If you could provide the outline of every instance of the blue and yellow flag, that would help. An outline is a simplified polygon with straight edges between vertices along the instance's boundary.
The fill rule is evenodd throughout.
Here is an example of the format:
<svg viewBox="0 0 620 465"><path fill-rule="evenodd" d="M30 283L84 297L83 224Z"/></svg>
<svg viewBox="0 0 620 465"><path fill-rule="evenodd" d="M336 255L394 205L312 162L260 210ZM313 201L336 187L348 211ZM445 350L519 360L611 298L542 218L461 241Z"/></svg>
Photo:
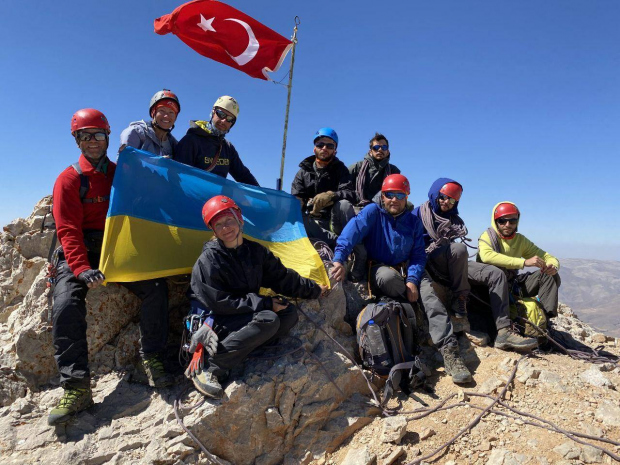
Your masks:
<svg viewBox="0 0 620 465"><path fill-rule="evenodd" d="M303 225L299 201L285 192L237 183L193 167L129 147L120 154L113 184L102 249L100 268L109 282L128 282L189 273L201 252L204 242L212 238L212 232L207 229L202 219L202 207L209 198L221 194L232 198L242 210L244 221L244 236L266 246L289 268L296 270L300 275L329 286L329 281L322 262L307 236Z"/></svg>

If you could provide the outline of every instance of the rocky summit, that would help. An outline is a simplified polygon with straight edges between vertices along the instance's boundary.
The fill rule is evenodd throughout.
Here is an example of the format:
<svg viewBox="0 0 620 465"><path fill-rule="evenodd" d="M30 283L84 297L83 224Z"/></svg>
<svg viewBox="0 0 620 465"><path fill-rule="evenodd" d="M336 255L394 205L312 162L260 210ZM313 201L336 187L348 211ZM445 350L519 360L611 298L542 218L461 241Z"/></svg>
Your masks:
<svg viewBox="0 0 620 465"><path fill-rule="evenodd" d="M79 464L183 464L214 463L249 464L384 464L401 463L486 464L544 464L611 463L620 455L620 368L616 361L594 363L556 351L527 357L486 346L486 339L465 326L459 327L461 349L474 377L472 384L457 388L444 373L438 352L425 344L422 358L434 369L426 390L394 397L388 406L399 415L386 416L373 404L364 375L344 353L355 351L355 337L347 322L366 303L363 288L346 283L318 301L299 302L305 315L278 349L254 354L226 387L222 401L205 400L184 376L177 357L186 307L187 276L169 279L171 321L168 366L178 375L174 387L156 390L139 383L135 365L138 355L138 300L125 289L114 284L88 292L88 342L95 405L63 427L48 427L46 416L61 396L51 342L50 295L45 272L53 231L44 227L51 198L39 202L30 216L5 226L0 239L0 464L56 463ZM620 355L619 340L597 332L577 318L569 308L562 305L553 327L568 340L597 348L599 354ZM497 403L476 422L471 424L503 392L503 404ZM378 379L371 379L375 391L382 387Z"/></svg>

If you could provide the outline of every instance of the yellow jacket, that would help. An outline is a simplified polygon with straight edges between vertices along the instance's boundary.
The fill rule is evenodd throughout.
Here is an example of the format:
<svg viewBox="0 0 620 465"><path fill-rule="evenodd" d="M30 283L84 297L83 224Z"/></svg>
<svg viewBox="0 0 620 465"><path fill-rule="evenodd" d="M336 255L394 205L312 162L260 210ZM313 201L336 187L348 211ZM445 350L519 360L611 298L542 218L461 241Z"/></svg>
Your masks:
<svg viewBox="0 0 620 465"><path fill-rule="evenodd" d="M494 214L496 209L500 203L513 203L504 201L496 204L492 211L491 222L492 227L497 233L501 248L504 252L500 253L495 252L491 246L492 242L486 230L480 237L478 244L478 258L481 262L508 269L523 269L525 260L537 256L541 257L547 265L553 265L559 270L559 263L558 259L536 246L535 244L520 233L516 233L514 238L508 240L503 238L497 229L494 218Z"/></svg>

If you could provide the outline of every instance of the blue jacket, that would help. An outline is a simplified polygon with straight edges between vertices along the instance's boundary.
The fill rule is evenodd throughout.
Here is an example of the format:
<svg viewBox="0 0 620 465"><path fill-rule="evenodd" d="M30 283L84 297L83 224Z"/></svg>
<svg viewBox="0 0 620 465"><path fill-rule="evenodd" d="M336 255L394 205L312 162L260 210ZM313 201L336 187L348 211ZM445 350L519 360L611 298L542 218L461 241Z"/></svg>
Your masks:
<svg viewBox="0 0 620 465"><path fill-rule="evenodd" d="M442 212L437 201L441 188L448 183L455 183L460 186L461 184L449 178L438 178L431 186L428 193L428 203L432 206L433 210L437 215L448 218L454 215L458 215L458 208L459 202L457 201L452 209L447 212ZM424 229L424 239L425 247L428 247L432 241L426 229ZM420 212L420 205L414 209L413 213L420 219L420 223L422 224Z"/></svg>
<svg viewBox="0 0 620 465"><path fill-rule="evenodd" d="M141 121L131 122L126 129L122 131L120 138L120 144L129 146L150 152L156 155L163 156L167 158L172 158L177 146L178 142L174 136L169 132L168 139L170 143L171 153L164 152L161 142L157 136L151 122Z"/></svg>
<svg viewBox="0 0 620 465"><path fill-rule="evenodd" d="M372 203L363 208L357 216L348 222L337 241L334 261L344 264L355 246L362 241L366 247L369 259L390 266L394 266L408 260L408 267L407 282L412 282L419 286L427 259L422 235L424 231L421 221L409 209L397 217L394 217L382 207L376 203Z"/></svg>

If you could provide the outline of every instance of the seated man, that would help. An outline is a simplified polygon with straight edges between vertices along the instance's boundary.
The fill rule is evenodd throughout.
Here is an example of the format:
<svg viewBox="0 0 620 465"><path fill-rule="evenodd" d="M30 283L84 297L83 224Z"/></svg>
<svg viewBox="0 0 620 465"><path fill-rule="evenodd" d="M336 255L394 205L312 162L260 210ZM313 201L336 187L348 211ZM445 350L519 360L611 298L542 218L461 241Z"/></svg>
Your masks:
<svg viewBox="0 0 620 465"><path fill-rule="evenodd" d="M172 129L180 111L180 103L176 95L167 89L163 89L155 94L150 101L149 113L152 120L150 122L142 121L133 122L121 133L119 153L128 146L147 151L166 158L171 158L175 152L178 142L171 133Z"/></svg>
<svg viewBox="0 0 620 465"><path fill-rule="evenodd" d="M235 124L239 113L239 105L233 97L223 96L216 100L211 112L209 121L200 120L192 121L186 135L180 141L173 157L175 161L199 168L225 178L230 174L235 181L256 186L259 185L256 179L242 161L234 146L225 137Z"/></svg>
<svg viewBox="0 0 620 465"><path fill-rule="evenodd" d="M466 236L468 231L463 221L458 214L458 206L463 190L459 183L449 178L440 178L432 184L428 194L429 199L413 212L421 219L425 229L425 243L428 259L420 288L422 302L430 323L431 337L436 344L458 346L445 306L436 294L433 284L438 283L449 288L455 301L453 308L457 317L463 318L467 316L466 303L471 289L468 279L468 271L471 265L475 270L480 264L468 261L468 253L466 245L455 241ZM533 350L537 345L536 339L522 337L511 329L507 306L503 312L494 313L499 340L505 342L497 347L502 349ZM446 371L450 373L455 383L463 383L471 381L471 373L457 355L456 367L448 369L446 363Z"/></svg>
<svg viewBox="0 0 620 465"><path fill-rule="evenodd" d="M390 164L390 153L388 140L384 135L376 133L369 143L370 147L368 152L362 160L350 166L349 169L355 188L356 196L356 205L359 209L371 203L374 197L381 189L382 184L385 178L392 174L400 174L400 170L394 165Z"/></svg>
<svg viewBox="0 0 620 465"><path fill-rule="evenodd" d="M265 297L258 294L260 287L268 288L287 296L308 299L318 298L327 288L301 276L293 270L286 268L266 247L242 237L243 220L240 208L229 197L218 195L206 202L203 208L203 219L206 225L214 231L214 239L205 243L203 250L193 269L191 279L191 291L202 306L210 310L213 321L213 330L206 323L192 337L190 351L194 352L199 343L209 352L207 369L188 370L188 374L200 392L212 398L221 398L224 392L220 383L229 375L229 371L243 362L254 349L286 335L298 321L297 307L280 298ZM219 341L214 351L214 331Z"/></svg>
<svg viewBox="0 0 620 465"><path fill-rule="evenodd" d="M81 152L79 161L62 172L57 179L53 191L53 214L61 247L58 251L56 283L53 290L52 333L56 361L60 374L60 380L65 392L58 406L51 411L47 421L50 426L66 423L77 413L93 405L88 360L86 310L86 297L88 290L98 287L106 279L99 268L100 256L105 222L116 165L108 159L106 154L109 143L110 126L105 116L96 109L81 109L72 116L71 132ZM168 292L165 278L122 284L142 300L140 324L140 353L149 384L154 387L163 387L174 383L173 377L165 372L161 355L166 347L168 331Z"/></svg>
<svg viewBox="0 0 620 465"><path fill-rule="evenodd" d="M523 297L538 296L546 314L550 317L557 316L558 300L558 289L561 283L559 273L559 261L554 257L537 246L517 231L520 212L513 202L501 202L492 209L492 227L487 229L479 238L479 249L476 264L469 269L468 276L471 283L484 285L490 289L490 302L494 315L501 314L508 315L509 292L516 288ZM518 274L518 270L527 267L539 267L537 271ZM505 342L499 333L494 345L497 347Z"/></svg>
<svg viewBox="0 0 620 465"><path fill-rule="evenodd" d="M314 139L314 154L300 162L300 168L292 183L291 194L297 197L302 203L304 225L310 239L314 241L323 241L333 249L337 238L347 222L355 215L352 203L355 197L350 174L345 165L336 157L338 142L337 132L330 128L321 128L316 133Z"/></svg>

